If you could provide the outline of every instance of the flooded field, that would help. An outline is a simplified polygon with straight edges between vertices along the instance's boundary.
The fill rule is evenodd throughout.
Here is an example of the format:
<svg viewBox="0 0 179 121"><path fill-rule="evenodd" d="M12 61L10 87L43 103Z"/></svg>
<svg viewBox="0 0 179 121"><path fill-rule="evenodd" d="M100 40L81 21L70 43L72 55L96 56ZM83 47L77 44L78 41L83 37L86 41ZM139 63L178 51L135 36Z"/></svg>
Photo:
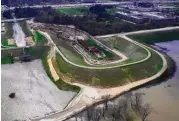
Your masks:
<svg viewBox="0 0 179 121"><path fill-rule="evenodd" d="M173 58L173 59L176 63L177 68L175 74L169 79L168 80L156 85L150 85L140 89L139 89L129 93L133 93L138 92L144 93L143 99L144 103L148 103L151 105L152 109L153 110L151 114L148 118L149 121L179 121L179 46L179 41L169 41L171 42L166 42L158 43L155 45L161 48L159 49L163 48L162 52L163 51L166 52L169 56ZM129 94L128 92L127 96Z"/></svg>
<svg viewBox="0 0 179 121"><path fill-rule="evenodd" d="M42 65L41 60L34 60L34 61L26 63L18 63L1 65L1 73L2 77L1 78L2 89L1 96L2 94L1 101L2 111L1 115L2 115L1 119L4 121L12 121L17 120L15 121L29 120L29 118L32 118L38 116L43 116L50 113L63 110L63 109L76 94L75 92L59 90L56 86L49 78L44 70ZM15 98L11 98L10 99L9 94L13 92L16 94Z"/></svg>

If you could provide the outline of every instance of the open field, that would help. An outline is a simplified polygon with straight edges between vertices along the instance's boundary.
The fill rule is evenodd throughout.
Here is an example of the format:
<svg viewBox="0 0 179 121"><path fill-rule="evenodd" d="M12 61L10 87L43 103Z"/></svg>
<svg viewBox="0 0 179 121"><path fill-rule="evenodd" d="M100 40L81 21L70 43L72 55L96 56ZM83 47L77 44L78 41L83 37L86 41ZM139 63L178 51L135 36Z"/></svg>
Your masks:
<svg viewBox="0 0 179 121"><path fill-rule="evenodd" d="M81 7L79 8L64 8L56 9L56 10L59 14L66 15L83 15L87 13L88 12L88 8L86 7Z"/></svg>
<svg viewBox="0 0 179 121"><path fill-rule="evenodd" d="M179 29L172 29L174 30L169 30L157 32L144 33L136 34L129 35L127 36L137 41L145 43L149 43L152 44L150 43L164 42L174 40L178 40L179 38L178 33L179 35Z"/></svg>
<svg viewBox="0 0 179 121"><path fill-rule="evenodd" d="M63 109L68 103L76 94L75 92L59 90L51 81L46 74L46 73L43 68L42 64L40 60L34 60L34 61L27 63L19 63L2 65L2 73L1 71L2 79L2 99L1 97L2 103L2 120L4 121L21 120L27 120L30 118L37 116L43 116L48 113L51 113L56 111L63 110ZM16 97L12 99L10 99L8 95L12 92L16 92Z"/></svg>
<svg viewBox="0 0 179 121"><path fill-rule="evenodd" d="M76 53L74 53L74 52L69 50L69 49L59 45L58 47L62 53L64 53L66 58L71 61L77 64L88 66L89 65L85 63L82 56L80 54Z"/></svg>

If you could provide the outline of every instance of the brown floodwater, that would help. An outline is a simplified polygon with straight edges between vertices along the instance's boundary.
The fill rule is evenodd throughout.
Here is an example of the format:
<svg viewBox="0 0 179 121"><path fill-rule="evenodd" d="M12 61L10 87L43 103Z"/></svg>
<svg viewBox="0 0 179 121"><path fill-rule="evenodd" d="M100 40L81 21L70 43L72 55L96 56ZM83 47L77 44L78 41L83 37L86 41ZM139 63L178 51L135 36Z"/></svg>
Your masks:
<svg viewBox="0 0 179 121"><path fill-rule="evenodd" d="M155 47L159 49L158 47L160 47L160 50L165 52L168 55L176 62L176 71L173 76L169 79L162 82L158 84L153 85L149 85L145 87L138 89L127 94L125 95L129 95L132 93L139 92L144 93L143 99L144 103L149 103L152 108L152 113L149 115L148 120L149 121L179 121L179 41L175 40L177 41L174 41L158 43L154 44L156 45Z"/></svg>

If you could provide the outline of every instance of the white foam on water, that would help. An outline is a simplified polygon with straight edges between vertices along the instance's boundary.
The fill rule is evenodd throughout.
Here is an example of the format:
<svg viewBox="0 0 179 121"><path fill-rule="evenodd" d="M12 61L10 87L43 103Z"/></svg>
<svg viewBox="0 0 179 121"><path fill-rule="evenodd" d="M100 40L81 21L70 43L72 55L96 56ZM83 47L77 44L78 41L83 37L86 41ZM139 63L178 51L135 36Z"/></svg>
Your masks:
<svg viewBox="0 0 179 121"><path fill-rule="evenodd" d="M17 22L13 24L13 32L14 30L13 36L14 40L15 38L16 44L18 47L22 47L26 46L25 36L24 31L23 33L21 26L20 28L19 22L18 24Z"/></svg>

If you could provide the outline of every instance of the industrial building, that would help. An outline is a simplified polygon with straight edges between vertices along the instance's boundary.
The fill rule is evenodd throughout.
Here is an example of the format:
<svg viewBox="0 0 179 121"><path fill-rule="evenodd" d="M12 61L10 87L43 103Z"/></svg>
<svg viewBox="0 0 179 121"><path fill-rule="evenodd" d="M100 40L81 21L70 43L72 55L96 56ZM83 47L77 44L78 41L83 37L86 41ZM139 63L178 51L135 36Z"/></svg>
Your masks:
<svg viewBox="0 0 179 121"><path fill-rule="evenodd" d="M131 13L117 12L116 15L118 17L125 20L138 24L143 24L149 22L149 18L147 17L142 16L141 14L136 14L138 13L135 14Z"/></svg>
<svg viewBox="0 0 179 121"><path fill-rule="evenodd" d="M127 12L123 12L119 11L121 12L116 12L116 16L127 21L137 24L151 23L152 24L172 24L177 22L178 21L178 17L174 16L173 16L170 14L159 12L140 12L134 11L130 12L130 11L126 13Z"/></svg>
<svg viewBox="0 0 179 121"><path fill-rule="evenodd" d="M95 3L97 1L95 0L81 0L82 3Z"/></svg>

